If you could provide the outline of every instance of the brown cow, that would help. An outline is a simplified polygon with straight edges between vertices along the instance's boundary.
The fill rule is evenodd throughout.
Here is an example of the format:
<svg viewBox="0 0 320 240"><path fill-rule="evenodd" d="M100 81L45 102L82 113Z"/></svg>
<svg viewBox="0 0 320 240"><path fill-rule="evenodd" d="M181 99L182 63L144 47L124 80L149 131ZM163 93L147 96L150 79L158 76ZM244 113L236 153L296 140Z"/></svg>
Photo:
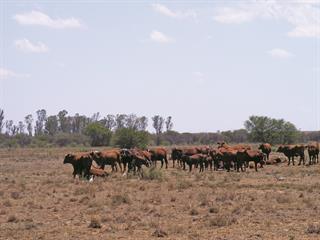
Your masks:
<svg viewBox="0 0 320 240"><path fill-rule="evenodd" d="M218 149L221 148L231 149L229 148L236 150L251 150L251 147L249 145L241 144L233 145L229 145L224 142L219 142L217 143L218 145Z"/></svg>
<svg viewBox="0 0 320 240"><path fill-rule="evenodd" d="M165 162L166 166L166 168L168 168L167 151L165 148L162 148L158 147L160 148L149 149L148 151L151 155L151 161L153 161L155 166L156 166L156 161L161 161L161 169L163 166L163 162Z"/></svg>
<svg viewBox="0 0 320 240"><path fill-rule="evenodd" d="M319 143L309 143L307 147L308 151L309 159L309 165L315 164L318 163L319 147Z"/></svg>
<svg viewBox="0 0 320 240"><path fill-rule="evenodd" d="M104 169L105 165L111 165L112 167L112 171L117 171L117 162L119 166L121 171L122 171L121 161L120 154L120 150L116 149L109 149L111 150L99 151L95 151L90 153L93 159L101 169Z"/></svg>
<svg viewBox="0 0 320 240"><path fill-rule="evenodd" d="M249 162L254 162L255 167L255 171L259 171L257 169L257 164L259 163L262 168L264 164L264 153L261 152L257 150L245 150L243 151L238 151L237 154L237 171L239 171L239 166L241 166L241 170L243 171L242 167L245 162L247 166L248 164L249 166Z"/></svg>
<svg viewBox="0 0 320 240"><path fill-rule="evenodd" d="M81 152L79 153L74 153L72 154L70 153L65 156L64 161L63 163L66 164L67 163L72 164L74 170L73 173L73 177L75 178L77 174L80 177L86 177L88 180L90 176L90 169L92 165L92 158L89 152Z"/></svg>
<svg viewBox="0 0 320 240"><path fill-rule="evenodd" d="M271 152L271 145L268 143L262 143L264 144L259 144L261 145L257 148L259 149L264 153L266 154L266 160L269 160L269 156Z"/></svg>

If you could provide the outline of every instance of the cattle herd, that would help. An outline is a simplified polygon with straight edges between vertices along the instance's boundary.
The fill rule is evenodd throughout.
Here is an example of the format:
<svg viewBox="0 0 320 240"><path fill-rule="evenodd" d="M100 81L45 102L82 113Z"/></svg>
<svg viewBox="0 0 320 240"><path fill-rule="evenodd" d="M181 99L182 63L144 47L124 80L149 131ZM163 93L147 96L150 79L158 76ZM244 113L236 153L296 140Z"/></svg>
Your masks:
<svg viewBox="0 0 320 240"><path fill-rule="evenodd" d="M151 167L156 167L157 161L161 161L161 169L165 163L165 168L168 168L168 159L172 159L172 167L186 170L186 166L191 173L193 167L199 169L199 172L203 172L206 168L207 170L246 171L250 162L254 162L255 171L258 171L258 166L263 167L268 161L272 149L270 144L266 143L260 145L257 150L252 149L249 145L237 144L239 145L229 145L224 142L218 142L216 147L203 146L195 147L175 147L171 149L170 154L168 150L161 147L146 150L136 149L110 149L102 151L71 153L67 154L64 159L64 164L68 163L72 164L74 170L73 173L74 178L77 176L92 180L96 176L104 177L108 174L104 169L106 165L110 165L113 172L119 170L125 174L132 171L134 174L138 171L142 175L142 166ZM318 163L319 147L319 143L311 143L307 145L280 145L276 151L282 153L288 158L288 166L292 162L295 166L294 158L299 157L299 165L306 164L305 159L305 149L308 153L309 157L309 165ZM95 162L97 167L92 163Z"/></svg>

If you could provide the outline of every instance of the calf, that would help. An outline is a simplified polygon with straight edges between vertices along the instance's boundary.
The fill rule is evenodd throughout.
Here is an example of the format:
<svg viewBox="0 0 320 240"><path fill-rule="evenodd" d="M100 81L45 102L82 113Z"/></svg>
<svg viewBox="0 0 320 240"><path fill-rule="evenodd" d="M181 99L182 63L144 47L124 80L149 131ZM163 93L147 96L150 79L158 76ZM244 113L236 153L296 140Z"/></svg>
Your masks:
<svg viewBox="0 0 320 240"><path fill-rule="evenodd" d="M107 172L103 170L92 165L90 169L90 175L92 175L94 177L105 177L109 174Z"/></svg>

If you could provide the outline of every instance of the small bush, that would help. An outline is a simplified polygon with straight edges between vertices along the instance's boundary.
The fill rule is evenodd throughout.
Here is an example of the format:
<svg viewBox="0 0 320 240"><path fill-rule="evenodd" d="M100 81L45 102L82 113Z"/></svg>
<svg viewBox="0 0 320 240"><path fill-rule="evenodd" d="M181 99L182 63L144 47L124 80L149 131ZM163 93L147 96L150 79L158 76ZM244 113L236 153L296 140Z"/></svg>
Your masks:
<svg viewBox="0 0 320 240"><path fill-rule="evenodd" d="M317 225L313 224L309 224L306 231L307 234L320 234L320 226L318 223Z"/></svg>
<svg viewBox="0 0 320 240"><path fill-rule="evenodd" d="M114 206L118 206L122 204L130 204L131 202L131 201L128 195L126 194L122 194L120 195L121 194L112 196L112 205Z"/></svg>
<svg viewBox="0 0 320 240"><path fill-rule="evenodd" d="M165 237L169 235L164 231L160 229L157 229L156 231L152 233L152 236L155 237Z"/></svg>
<svg viewBox="0 0 320 240"><path fill-rule="evenodd" d="M7 200L3 202L3 205L6 207L11 207L12 205L12 203L8 200Z"/></svg>
<svg viewBox="0 0 320 240"><path fill-rule="evenodd" d="M102 226L100 221L101 220L96 217L93 217L90 222L89 226L87 227L92 228L101 228Z"/></svg>
<svg viewBox="0 0 320 240"><path fill-rule="evenodd" d="M198 210L194 208L192 208L190 212L190 215L194 216L199 214Z"/></svg>
<svg viewBox="0 0 320 240"><path fill-rule="evenodd" d="M148 180L154 180L163 181L164 177L163 171L161 171L161 170L154 167L150 168L145 170L143 170L143 173L142 178Z"/></svg>
<svg viewBox="0 0 320 240"><path fill-rule="evenodd" d="M13 215L9 216L9 217L7 221L8 222L12 222L17 223L19 221L17 217Z"/></svg>
<svg viewBox="0 0 320 240"><path fill-rule="evenodd" d="M219 212L219 209L216 207L212 207L210 208L209 209L210 214L211 213L215 213L215 214Z"/></svg>
<svg viewBox="0 0 320 240"><path fill-rule="evenodd" d="M221 227L228 226L233 224L236 223L236 219L234 217L227 215L223 215L221 214L215 217L210 219L209 222L209 224L212 228L212 226Z"/></svg>
<svg viewBox="0 0 320 240"><path fill-rule="evenodd" d="M15 199L16 200L20 198L20 196L19 192L12 192L11 194L11 198Z"/></svg>
<svg viewBox="0 0 320 240"><path fill-rule="evenodd" d="M187 180L178 180L177 185L177 189L180 190L186 189L192 187L192 182L191 182Z"/></svg>
<svg viewBox="0 0 320 240"><path fill-rule="evenodd" d="M292 202L292 198L289 198L291 197L284 194L280 194L282 195L278 195L276 198L277 203L281 204L285 204L290 203Z"/></svg>

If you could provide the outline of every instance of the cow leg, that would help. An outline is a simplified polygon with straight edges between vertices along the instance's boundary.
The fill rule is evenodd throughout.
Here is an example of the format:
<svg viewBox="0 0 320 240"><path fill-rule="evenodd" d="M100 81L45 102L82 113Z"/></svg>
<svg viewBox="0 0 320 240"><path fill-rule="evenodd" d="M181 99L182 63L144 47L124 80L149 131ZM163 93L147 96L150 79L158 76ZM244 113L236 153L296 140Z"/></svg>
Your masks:
<svg viewBox="0 0 320 240"><path fill-rule="evenodd" d="M254 164L255 162L255 171L257 172L258 171L257 166L257 162L255 160Z"/></svg>
<svg viewBox="0 0 320 240"><path fill-rule="evenodd" d="M188 164L189 166L189 172L191 172L192 168L192 164Z"/></svg>
<svg viewBox="0 0 320 240"><path fill-rule="evenodd" d="M168 167L168 161L166 156L164 159L166 166L166 170Z"/></svg>
<svg viewBox="0 0 320 240"><path fill-rule="evenodd" d="M176 160L172 159L173 163L173 169L175 166L175 161Z"/></svg>

